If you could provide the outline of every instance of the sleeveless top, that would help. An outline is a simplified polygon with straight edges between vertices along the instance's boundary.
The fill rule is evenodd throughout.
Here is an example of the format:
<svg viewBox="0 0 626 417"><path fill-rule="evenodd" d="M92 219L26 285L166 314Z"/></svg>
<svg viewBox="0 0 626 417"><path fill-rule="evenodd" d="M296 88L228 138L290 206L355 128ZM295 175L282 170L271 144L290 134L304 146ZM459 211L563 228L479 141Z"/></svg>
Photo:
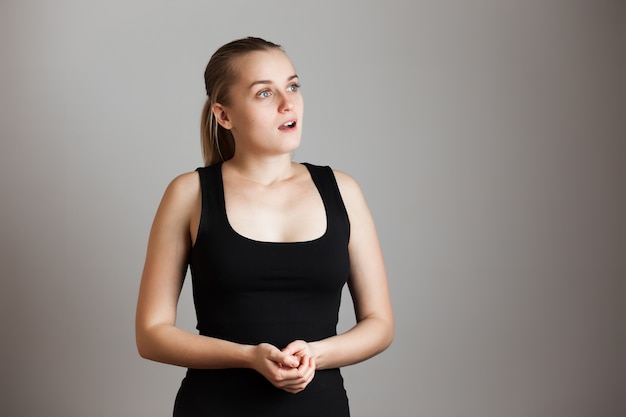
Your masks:
<svg viewBox="0 0 626 417"><path fill-rule="evenodd" d="M350 273L348 250L350 227L347 213L332 170L328 167L305 164L320 194L326 213L326 230L320 238L299 242L266 242L253 240L237 233L230 225L226 213L221 164L198 168L202 197L202 209L197 238L189 257L198 332L203 335L251 345L267 342L281 349L294 340L316 341L335 335L342 290ZM259 373L251 369L232 369L210 370L189 369L177 395L174 416L290 416L349 416L348 402L339 369L319 370L306 389L295 395L276 388Z"/></svg>

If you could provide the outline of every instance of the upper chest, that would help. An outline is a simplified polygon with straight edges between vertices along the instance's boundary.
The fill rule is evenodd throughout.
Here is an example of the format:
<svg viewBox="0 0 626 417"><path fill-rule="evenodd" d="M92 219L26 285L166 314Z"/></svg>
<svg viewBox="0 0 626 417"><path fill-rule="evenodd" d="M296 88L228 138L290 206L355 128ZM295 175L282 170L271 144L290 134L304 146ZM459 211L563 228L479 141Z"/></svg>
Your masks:
<svg viewBox="0 0 626 417"><path fill-rule="evenodd" d="M253 183L248 181L229 178L223 178L223 193L226 218L231 227L239 234L255 240L273 242L292 242L312 240L318 238L325 233L327 221L326 210L321 194L312 179L309 175L301 175L296 178L281 183L267 186Z"/></svg>

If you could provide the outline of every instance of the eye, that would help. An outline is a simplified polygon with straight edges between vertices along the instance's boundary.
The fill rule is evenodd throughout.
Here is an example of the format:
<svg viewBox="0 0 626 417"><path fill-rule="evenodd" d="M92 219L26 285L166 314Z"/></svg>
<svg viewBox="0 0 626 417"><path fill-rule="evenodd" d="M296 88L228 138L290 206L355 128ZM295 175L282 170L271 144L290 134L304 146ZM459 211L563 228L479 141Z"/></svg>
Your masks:
<svg viewBox="0 0 626 417"><path fill-rule="evenodd" d="M257 94L258 97L263 98L267 98L271 96L271 94L270 90L263 90L258 93Z"/></svg>
<svg viewBox="0 0 626 417"><path fill-rule="evenodd" d="M297 91L300 89L300 85L299 83L295 83L290 85L289 84L288 91L292 92L296 92Z"/></svg>

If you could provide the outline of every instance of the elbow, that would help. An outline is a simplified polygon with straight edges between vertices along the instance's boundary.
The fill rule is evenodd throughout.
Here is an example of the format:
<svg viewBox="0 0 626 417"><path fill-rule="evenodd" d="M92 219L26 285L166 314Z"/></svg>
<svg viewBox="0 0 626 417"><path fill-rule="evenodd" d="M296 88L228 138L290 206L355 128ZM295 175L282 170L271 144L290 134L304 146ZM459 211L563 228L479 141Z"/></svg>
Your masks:
<svg viewBox="0 0 626 417"><path fill-rule="evenodd" d="M140 357L144 359L151 359L149 350L145 341L143 337L142 337L138 334L136 334L136 345L137 351Z"/></svg>
<svg viewBox="0 0 626 417"><path fill-rule="evenodd" d="M381 338L381 352L387 349L392 343L394 339L395 335L395 328L393 320L390 320L386 325Z"/></svg>
<svg viewBox="0 0 626 417"><path fill-rule="evenodd" d="M387 333L384 340L384 349L388 348L392 343L394 339L395 335L395 330L393 325L391 325L387 332Z"/></svg>
<svg viewBox="0 0 626 417"><path fill-rule="evenodd" d="M394 339L395 335L395 326L393 314L391 313L379 317L379 353L387 349L392 343Z"/></svg>
<svg viewBox="0 0 626 417"><path fill-rule="evenodd" d="M152 360L152 356L150 354L149 350L141 344L139 343L137 343L137 351L140 357L144 359Z"/></svg>
<svg viewBox="0 0 626 417"><path fill-rule="evenodd" d="M374 315L358 320L358 324L363 324L369 328L369 340L371 341L370 348L370 352L371 356L379 354L388 348L394 340L395 334L395 329L393 315Z"/></svg>
<svg viewBox="0 0 626 417"><path fill-rule="evenodd" d="M376 355L386 350L392 343L394 339L395 335L395 330L393 318L385 318L381 317L372 322L377 324L375 331L373 328L373 331L376 336L373 340L373 355Z"/></svg>
<svg viewBox="0 0 626 417"><path fill-rule="evenodd" d="M137 329L135 334L137 352L141 358L149 360L156 360L153 344L149 335L147 331L143 330Z"/></svg>

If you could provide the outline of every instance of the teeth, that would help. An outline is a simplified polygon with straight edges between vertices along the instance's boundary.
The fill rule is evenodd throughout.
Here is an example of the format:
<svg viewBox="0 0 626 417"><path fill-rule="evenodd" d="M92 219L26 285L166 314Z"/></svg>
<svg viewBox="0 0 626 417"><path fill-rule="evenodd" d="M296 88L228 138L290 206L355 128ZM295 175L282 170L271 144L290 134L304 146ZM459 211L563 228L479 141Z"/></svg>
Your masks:
<svg viewBox="0 0 626 417"><path fill-rule="evenodd" d="M293 127L295 124L295 122L287 122L289 123L285 123L284 126L289 127Z"/></svg>

